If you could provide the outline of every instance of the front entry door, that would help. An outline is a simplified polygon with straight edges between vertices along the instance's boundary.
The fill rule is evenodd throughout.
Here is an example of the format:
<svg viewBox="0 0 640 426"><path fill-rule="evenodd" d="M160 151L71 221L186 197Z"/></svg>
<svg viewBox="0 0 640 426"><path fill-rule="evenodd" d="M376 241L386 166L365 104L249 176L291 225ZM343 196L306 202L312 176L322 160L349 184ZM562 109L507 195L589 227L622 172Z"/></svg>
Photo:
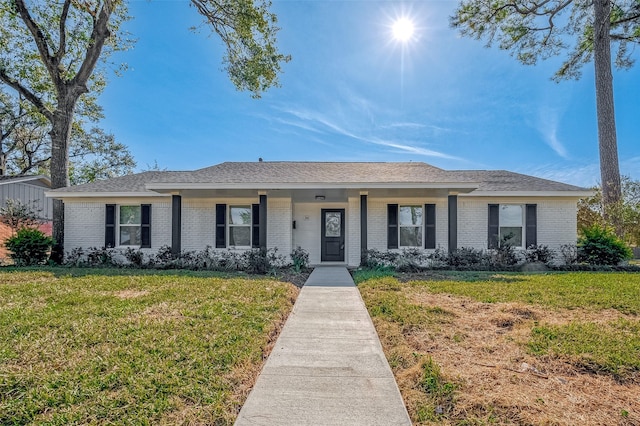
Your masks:
<svg viewBox="0 0 640 426"><path fill-rule="evenodd" d="M344 257L345 238L344 225L345 209L322 209L321 250L321 261L327 261L344 262Z"/></svg>

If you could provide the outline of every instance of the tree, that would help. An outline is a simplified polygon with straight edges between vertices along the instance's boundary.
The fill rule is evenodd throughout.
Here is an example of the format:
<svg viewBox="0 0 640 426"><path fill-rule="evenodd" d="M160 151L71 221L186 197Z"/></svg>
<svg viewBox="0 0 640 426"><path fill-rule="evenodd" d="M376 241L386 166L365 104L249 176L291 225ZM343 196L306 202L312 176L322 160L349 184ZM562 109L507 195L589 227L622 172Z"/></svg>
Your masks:
<svg viewBox="0 0 640 426"><path fill-rule="evenodd" d="M41 210L35 207L17 200L11 199L6 199L5 206L0 208L0 222L10 227L13 233L22 228L37 228L42 222L40 216Z"/></svg>
<svg viewBox="0 0 640 426"><path fill-rule="evenodd" d="M48 121L51 144L50 170L53 189L69 186L69 153L75 112L89 110L96 107L96 95L106 86L105 65L111 53L129 48L132 44L120 27L128 17L125 0L91 0L87 1L67 0L27 3L23 0L0 0L0 81L28 102ZM275 48L275 36L278 30L275 15L269 12L270 2L266 0L191 0L191 4L202 14L213 31L221 37L227 49L224 61L229 76L238 89L249 90L255 98L269 87L276 85L281 63L290 59ZM54 261L61 262L64 231L64 209L61 200L54 200L53 213L53 236L56 242L51 256Z"/></svg>
<svg viewBox="0 0 640 426"><path fill-rule="evenodd" d="M0 174L19 175L32 173L50 175L49 166L51 155L51 148L46 119L27 103L0 90L0 162ZM70 184L77 184L132 173L136 164L129 150L124 144L116 142L114 136L94 126L90 127L84 119L95 122L103 117L101 108L95 108L90 115L77 113L72 128L69 149L69 158Z"/></svg>
<svg viewBox="0 0 640 426"><path fill-rule="evenodd" d="M523 64L534 65L539 59L544 60L566 52L565 61L553 77L556 81L581 77L581 67L593 59L595 71L595 84L602 192L605 216L609 216L616 230L620 232L620 218L616 216L615 206L620 202L622 195L619 169L615 120L611 55L611 44L617 45L616 64L619 68L630 68L633 64L629 44L640 43L640 0L591 0L587 1L569 0L462 0L450 22L453 27L459 29L463 35L487 40L487 47L497 42L500 48L509 51Z"/></svg>
<svg viewBox="0 0 640 426"><path fill-rule="evenodd" d="M617 214L621 218L622 238L626 243L632 246L640 247L640 180L634 180L627 176L623 176L621 180L622 192L622 201L616 206ZM592 189L597 192L591 197L580 200L578 204L578 230L599 226L603 228L612 226L605 218L603 214L604 211L601 188L599 186Z"/></svg>

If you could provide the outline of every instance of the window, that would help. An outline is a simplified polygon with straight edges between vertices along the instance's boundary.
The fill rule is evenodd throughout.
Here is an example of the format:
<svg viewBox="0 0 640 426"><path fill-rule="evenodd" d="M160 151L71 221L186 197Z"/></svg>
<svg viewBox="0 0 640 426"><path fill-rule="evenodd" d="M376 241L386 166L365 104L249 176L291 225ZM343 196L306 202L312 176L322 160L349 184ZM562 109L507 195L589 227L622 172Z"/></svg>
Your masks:
<svg viewBox="0 0 640 426"><path fill-rule="evenodd" d="M120 206L119 211L119 245L124 246L141 246L141 227L142 220L141 205L135 206Z"/></svg>
<svg viewBox="0 0 640 426"><path fill-rule="evenodd" d="M501 244L506 243L516 247L523 247L523 223L524 211L522 205L500 205L499 216L499 240Z"/></svg>
<svg viewBox="0 0 640 426"><path fill-rule="evenodd" d="M423 223L423 211L422 206L399 206L399 245L402 247L422 247Z"/></svg>
<svg viewBox="0 0 640 426"><path fill-rule="evenodd" d="M245 206L229 206L229 245L239 247L251 247L252 205Z"/></svg>

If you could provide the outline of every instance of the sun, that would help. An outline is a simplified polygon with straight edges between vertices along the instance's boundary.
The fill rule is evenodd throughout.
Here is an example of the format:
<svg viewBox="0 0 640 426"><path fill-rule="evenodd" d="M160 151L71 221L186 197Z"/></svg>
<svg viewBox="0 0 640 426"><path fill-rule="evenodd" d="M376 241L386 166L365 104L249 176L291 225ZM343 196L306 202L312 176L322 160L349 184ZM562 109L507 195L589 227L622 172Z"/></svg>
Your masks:
<svg viewBox="0 0 640 426"><path fill-rule="evenodd" d="M396 19L392 25L392 31L394 39L401 42L406 42L410 40L413 36L415 32L415 27L413 21L404 17Z"/></svg>

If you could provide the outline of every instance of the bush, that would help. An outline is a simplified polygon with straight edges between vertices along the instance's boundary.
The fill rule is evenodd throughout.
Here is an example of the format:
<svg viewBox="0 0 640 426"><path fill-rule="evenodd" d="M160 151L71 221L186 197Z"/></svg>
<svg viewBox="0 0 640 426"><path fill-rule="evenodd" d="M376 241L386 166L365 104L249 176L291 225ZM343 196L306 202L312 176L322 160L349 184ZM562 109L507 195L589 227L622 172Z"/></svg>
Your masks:
<svg viewBox="0 0 640 426"><path fill-rule="evenodd" d="M43 263L47 260L48 254L54 242L52 238L47 236L39 230L28 228L23 228L18 230L16 234L5 241L5 247L11 251L10 256L17 266L35 265Z"/></svg>
<svg viewBox="0 0 640 426"><path fill-rule="evenodd" d="M595 265L617 265L623 261L632 258L632 251L623 241L614 234L612 230L596 224L589 227L583 228L577 245L578 249L578 260L584 262Z"/></svg>
<svg viewBox="0 0 640 426"><path fill-rule="evenodd" d="M299 246L291 252L290 256L292 260L292 264L294 271L298 273L309 268L309 253L305 250Z"/></svg>
<svg viewBox="0 0 640 426"><path fill-rule="evenodd" d="M483 250L465 247L461 247L463 248L457 249L450 253L447 261L449 266L456 268L467 268L475 266L486 265L488 262L487 255L483 251Z"/></svg>
<svg viewBox="0 0 640 426"><path fill-rule="evenodd" d="M526 261L531 263L538 262L542 263L547 264L553 260L553 252L548 246L542 245L532 245L526 248L525 257Z"/></svg>

